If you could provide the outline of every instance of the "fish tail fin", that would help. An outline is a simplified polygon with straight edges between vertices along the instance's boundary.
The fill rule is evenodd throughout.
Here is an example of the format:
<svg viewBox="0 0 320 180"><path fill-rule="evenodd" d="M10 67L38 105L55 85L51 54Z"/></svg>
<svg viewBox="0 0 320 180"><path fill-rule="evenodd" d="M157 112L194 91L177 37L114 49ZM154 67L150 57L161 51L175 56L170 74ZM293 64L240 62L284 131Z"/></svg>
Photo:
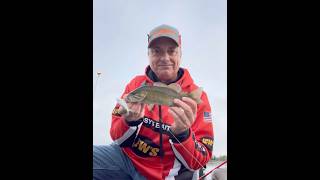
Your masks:
<svg viewBox="0 0 320 180"><path fill-rule="evenodd" d="M198 105L199 104L202 102L201 97L203 89L204 88L200 87L190 93L186 95L188 96L186 97L189 97L196 101Z"/></svg>
<svg viewBox="0 0 320 180"><path fill-rule="evenodd" d="M127 104L124 99L121 99L117 98L118 105L119 104L122 108L119 112L119 114L123 115L121 114L129 115L130 110Z"/></svg>

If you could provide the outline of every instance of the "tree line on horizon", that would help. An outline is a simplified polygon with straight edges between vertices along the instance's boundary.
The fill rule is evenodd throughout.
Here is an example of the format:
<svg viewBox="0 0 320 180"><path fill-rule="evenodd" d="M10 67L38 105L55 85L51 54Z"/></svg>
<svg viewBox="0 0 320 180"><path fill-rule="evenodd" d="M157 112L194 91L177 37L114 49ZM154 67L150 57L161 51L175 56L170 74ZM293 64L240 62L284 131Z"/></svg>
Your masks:
<svg viewBox="0 0 320 180"><path fill-rule="evenodd" d="M220 156L213 156L211 160L216 161L223 161L227 160L227 155L222 155Z"/></svg>

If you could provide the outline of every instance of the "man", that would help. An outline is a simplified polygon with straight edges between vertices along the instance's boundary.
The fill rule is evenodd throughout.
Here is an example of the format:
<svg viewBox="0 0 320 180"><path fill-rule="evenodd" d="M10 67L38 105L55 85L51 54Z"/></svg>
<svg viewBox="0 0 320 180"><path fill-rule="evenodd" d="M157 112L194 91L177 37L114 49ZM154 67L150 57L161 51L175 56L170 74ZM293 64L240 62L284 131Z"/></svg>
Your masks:
<svg viewBox="0 0 320 180"><path fill-rule="evenodd" d="M121 107L118 103L112 113L112 123L110 131L111 136L114 141L111 145L103 146L94 146L93 157L93 179L150 179L154 180L161 179L194 179L198 178L198 170L204 166L211 158L212 154L213 136L213 131L211 119L211 108L206 93L202 90L201 99L202 103L198 104L191 98L185 97L180 100L175 98L173 107L154 105L149 105L138 103L127 103L131 113L124 115L120 115ZM126 97L128 93L143 85L152 85L156 82L161 82L167 84L175 83L179 85L183 92L191 92L198 88L194 83L187 69L180 67L181 59L181 36L176 28L166 25L162 25L153 29L148 35L148 49L149 65L146 69L144 75L137 76L127 85L123 94L122 98Z"/></svg>

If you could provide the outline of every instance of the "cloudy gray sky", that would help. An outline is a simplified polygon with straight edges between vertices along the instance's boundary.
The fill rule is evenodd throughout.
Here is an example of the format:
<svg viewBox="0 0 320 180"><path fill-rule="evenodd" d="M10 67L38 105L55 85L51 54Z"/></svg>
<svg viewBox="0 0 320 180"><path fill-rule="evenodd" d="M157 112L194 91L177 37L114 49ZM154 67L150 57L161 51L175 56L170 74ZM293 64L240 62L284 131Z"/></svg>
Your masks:
<svg viewBox="0 0 320 180"><path fill-rule="evenodd" d="M148 64L147 51L147 35L150 30L155 27L162 24L167 24L176 27L180 32L182 36L182 61L181 66L187 68L197 85L201 87L207 92L212 109L215 136L214 153L216 156L227 154L227 0L167 0L159 1L137 0L94 0L93 8L93 77L94 99L93 106L94 110L93 119L93 144L107 144L112 142L109 134L109 130L111 123L111 112L116 103L116 98L122 94L126 84L135 76L144 73L145 68ZM97 71L102 72L101 76L97 78Z"/></svg>

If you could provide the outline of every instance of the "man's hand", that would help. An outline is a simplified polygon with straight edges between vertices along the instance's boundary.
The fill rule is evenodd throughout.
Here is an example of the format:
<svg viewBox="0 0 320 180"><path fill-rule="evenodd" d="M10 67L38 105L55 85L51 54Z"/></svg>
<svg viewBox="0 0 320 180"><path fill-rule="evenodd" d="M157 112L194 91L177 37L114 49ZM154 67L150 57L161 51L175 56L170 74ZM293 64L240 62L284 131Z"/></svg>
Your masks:
<svg viewBox="0 0 320 180"><path fill-rule="evenodd" d="M145 104L137 103L128 103L127 101L128 108L130 109L129 114L130 115L123 115L127 122L130 122L135 121L140 119L145 116L144 115L145 111L144 110ZM127 96L127 95L126 93L123 97L125 100ZM120 108L122 108L121 106Z"/></svg>
<svg viewBox="0 0 320 180"><path fill-rule="evenodd" d="M174 104L177 105L169 108L169 113L173 116L174 120L174 122L172 126L171 127L171 131L176 135L177 135L189 129L192 125L196 117L197 111L197 105L195 101L190 98L186 97L184 97L183 96L182 101L178 99L174 99Z"/></svg>

